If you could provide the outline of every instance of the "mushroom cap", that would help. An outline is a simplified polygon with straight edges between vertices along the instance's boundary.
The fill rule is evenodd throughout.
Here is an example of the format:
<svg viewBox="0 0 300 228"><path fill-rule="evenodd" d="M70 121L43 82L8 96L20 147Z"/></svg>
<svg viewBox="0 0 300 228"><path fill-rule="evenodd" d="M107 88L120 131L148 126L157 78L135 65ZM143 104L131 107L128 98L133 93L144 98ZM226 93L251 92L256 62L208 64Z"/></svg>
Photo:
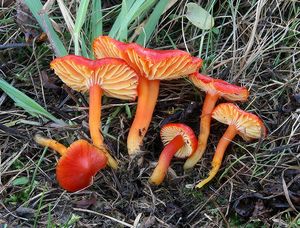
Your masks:
<svg viewBox="0 0 300 228"><path fill-rule="evenodd" d="M86 92L92 85L97 84L101 87L105 95L119 99L134 100L137 94L136 90L138 81L138 77L134 70L129 67L124 60L116 58L105 58L97 60L91 60L80 56L72 55L66 56L54 59L51 63L51 67L64 83L73 89L80 92Z"/></svg>
<svg viewBox="0 0 300 228"><path fill-rule="evenodd" d="M67 150L66 154L61 157L58 162L56 169L56 177L60 186L66 190L72 192L77 191L86 187L93 183L93 176L101 169L105 167L107 162L107 158L104 153L84 140L78 140L70 145L70 146Z"/></svg>
<svg viewBox="0 0 300 228"><path fill-rule="evenodd" d="M239 135L245 139L247 141L251 140L252 139L264 138L266 135L266 129L263 122L262 121L259 117L251 113L246 112L242 110L237 106L231 103L222 103L217 106L212 113L212 117L222 123L235 126L237 130Z"/></svg>
<svg viewBox="0 0 300 228"><path fill-rule="evenodd" d="M94 54L97 59L108 57L122 58L122 53L126 48L128 44L121 42L112 38L108 36L100 36L95 39L94 40L92 45Z"/></svg>
<svg viewBox="0 0 300 228"><path fill-rule="evenodd" d="M194 85L207 93L214 94L218 94L218 95L223 97L228 100L233 101L246 101L249 95L249 91L244 87L240 87L229 83L223 80L217 79L215 79L206 75L203 75L197 72L194 73L190 75L189 74L189 78L193 83Z"/></svg>
<svg viewBox="0 0 300 228"><path fill-rule="evenodd" d="M176 152L175 156L179 158L185 158L191 156L195 151L197 147L197 138L191 128L184 124L176 123L170 123L163 126L160 133L162 140L162 141L165 146L178 135L182 136L184 140L184 146Z"/></svg>
<svg viewBox="0 0 300 228"><path fill-rule="evenodd" d="M176 79L185 76L199 70L198 69L201 67L203 61L199 58L193 57L188 53L180 50L155 50L143 47L135 43L126 44L108 37L100 36L94 41L93 46L94 53L96 58L107 57L119 57L123 59L142 76L146 77L150 80L167 80Z"/></svg>

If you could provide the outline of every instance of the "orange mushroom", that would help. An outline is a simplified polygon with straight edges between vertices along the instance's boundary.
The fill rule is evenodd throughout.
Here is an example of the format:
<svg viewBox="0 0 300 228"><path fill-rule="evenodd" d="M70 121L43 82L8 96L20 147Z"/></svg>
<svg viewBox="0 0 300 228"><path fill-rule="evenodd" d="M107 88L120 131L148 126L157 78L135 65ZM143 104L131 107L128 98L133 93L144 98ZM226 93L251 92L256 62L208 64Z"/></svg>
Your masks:
<svg viewBox="0 0 300 228"><path fill-rule="evenodd" d="M179 50L154 50L143 47L135 43L126 44L106 36L101 36L96 38L93 45L94 54L96 58L111 57L119 57L125 60L131 67L135 69L139 76L138 93L138 102L135 117L129 132L127 141L128 153L131 155L136 155L139 151L143 143L143 139L147 131L150 124L158 96L160 80L167 80L176 79L198 71L202 64L202 60L198 58L192 57L189 53Z"/></svg>
<svg viewBox="0 0 300 228"><path fill-rule="evenodd" d="M233 85L225 81L217 79L215 79L197 72L190 75L189 78L193 83L197 87L206 92L206 96L203 104L202 113L200 117L200 132L198 138L198 144L197 149L193 155L187 159L184 165L185 170L193 168L203 155L206 149L208 137L210 133L211 114L213 110L218 99L222 97L230 101L246 101L248 97L249 93L247 88Z"/></svg>
<svg viewBox="0 0 300 228"><path fill-rule="evenodd" d="M191 156L195 150L197 145L197 139L192 129L184 124L176 123L171 123L163 126L160 133L163 142L165 146L164 150L162 151L157 165L154 171L149 180L151 184L157 185L161 184L164 179L173 156L180 158L185 158Z"/></svg>
<svg viewBox="0 0 300 228"><path fill-rule="evenodd" d="M105 154L100 150L94 146L93 146L84 140L78 140L73 143L67 148L63 145L54 140L42 137L43 136L36 135L34 139L39 145L46 146L58 152L62 157L60 158L56 167L56 178L60 186L64 189L68 191L73 192L80 190L87 187L93 183L93 178L99 170L105 167L107 162L107 158Z"/></svg>
<svg viewBox="0 0 300 228"><path fill-rule="evenodd" d="M197 188L201 188L213 178L217 173L220 168L222 161L224 155L227 147L236 135L239 134L244 140L248 141L252 139L257 139L266 137L266 129L261 119L255 115L244 111L235 105L231 103L224 103L219 105L212 111L212 118L216 119L222 123L229 125L227 129L220 140L217 146L213 159L212 164L212 168L209 174L209 177L205 179L195 186Z"/></svg>
<svg viewBox="0 0 300 228"><path fill-rule="evenodd" d="M108 164L115 169L117 168L117 162L108 152L105 148L103 141L103 137L99 129L101 125L101 98L103 94L115 98L127 100L134 100L137 94L137 85L138 79L136 73L128 66L124 60L113 58L106 58L98 60L92 60L79 56L73 55L69 55L64 57L54 59L51 63L51 67L64 83L73 89L80 92L85 92L89 90L89 99L90 103L89 112L89 125L91 137L94 145L104 151L108 157Z"/></svg>

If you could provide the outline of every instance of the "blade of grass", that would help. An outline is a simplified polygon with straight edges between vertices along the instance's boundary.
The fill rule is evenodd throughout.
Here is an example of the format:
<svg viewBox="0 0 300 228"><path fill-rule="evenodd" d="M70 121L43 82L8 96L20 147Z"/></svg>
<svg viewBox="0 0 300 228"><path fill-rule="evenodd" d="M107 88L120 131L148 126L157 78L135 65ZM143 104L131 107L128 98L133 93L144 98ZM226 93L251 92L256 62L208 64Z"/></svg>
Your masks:
<svg viewBox="0 0 300 228"><path fill-rule="evenodd" d="M43 30L47 35L49 41L54 51L56 56L64 56L68 54L66 49L62 42L55 31L52 25L48 16L45 12L42 13L41 11L43 7L43 6L40 0L24 0L25 3L28 7L33 15L36 19Z"/></svg>
<svg viewBox="0 0 300 228"><path fill-rule="evenodd" d="M74 41L75 51L75 55L80 55L80 44L79 46L80 38L80 32L85 20L87 16L87 11L89 3L89 0L81 0L80 3L79 8L77 12L76 17L74 31Z"/></svg>
<svg viewBox="0 0 300 228"><path fill-rule="evenodd" d="M91 35L91 42L97 37L100 35L102 35L103 29L102 13L101 4L101 0L93 0L92 2L92 6L91 23L90 22L91 29L90 27Z"/></svg>
<svg viewBox="0 0 300 228"><path fill-rule="evenodd" d="M143 13L140 9L142 5L145 1L146 0L137 0L132 6L128 12L123 19L122 23L121 23L119 31L117 37L117 39L122 40L127 40L128 38L128 30L129 24L136 18L133 16L138 15L139 15Z"/></svg>
<svg viewBox="0 0 300 228"><path fill-rule="evenodd" d="M122 23L124 23L124 19L129 10L134 2L134 0L123 0L122 3L121 11L118 16L113 25L109 33L109 36L116 39L117 34L120 28Z"/></svg>
<svg viewBox="0 0 300 228"><path fill-rule="evenodd" d="M74 23L69 10L66 6L63 0L57 0L57 2L58 4L64 19L64 21L65 21L69 31L73 39L74 42Z"/></svg>
<svg viewBox="0 0 300 228"><path fill-rule="evenodd" d="M51 114L42 107L36 102L25 94L15 88L4 80L0 78L0 89L1 89L12 99L13 99L17 106L23 107L22 108L33 116L40 116L45 117L61 125L66 125L63 121L58 119Z"/></svg>
<svg viewBox="0 0 300 228"><path fill-rule="evenodd" d="M154 30L157 25L160 18L163 13L169 2L167 1L159 1L157 5L156 5L147 22L144 28L144 30L139 36L136 41L138 43L144 46L145 46L148 41L150 38Z"/></svg>

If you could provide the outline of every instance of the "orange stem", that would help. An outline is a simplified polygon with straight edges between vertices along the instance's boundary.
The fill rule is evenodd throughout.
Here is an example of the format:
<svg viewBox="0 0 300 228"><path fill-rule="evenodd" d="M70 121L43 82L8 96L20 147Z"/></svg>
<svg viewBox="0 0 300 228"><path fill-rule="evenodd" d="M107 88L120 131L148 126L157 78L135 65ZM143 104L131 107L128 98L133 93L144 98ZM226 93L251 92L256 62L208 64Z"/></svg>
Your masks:
<svg viewBox="0 0 300 228"><path fill-rule="evenodd" d="M196 150L192 155L192 156L187 159L184 165L185 170L193 168L201 158L206 150L208 138L210 133L210 131L211 115L216 103L219 99L219 95L207 93L207 94L204 101L200 123L200 132L198 138L198 145Z"/></svg>
<svg viewBox="0 0 300 228"><path fill-rule="evenodd" d="M139 77L138 94L138 99L136 113L128 135L127 142L127 146L129 155L135 155L140 152L140 148L143 143L143 139L147 131L151 121L155 106L157 101L159 90L159 86L160 80L149 80L144 77Z"/></svg>
<svg viewBox="0 0 300 228"><path fill-rule="evenodd" d="M217 146L213 159L212 164L212 168L209 174L208 178L205 179L198 184L197 183L196 188L200 188L204 186L207 183L214 178L220 168L225 152L228 146L233 139L237 133L237 130L235 126L231 125L230 125L220 140Z"/></svg>
<svg viewBox="0 0 300 228"><path fill-rule="evenodd" d="M149 180L150 183L156 185L157 185L161 184L164 179L171 161L171 160L176 152L184 145L184 140L182 136L181 135L177 135L176 137L169 142L170 143L166 145L159 158L158 164L155 169Z"/></svg>
<svg viewBox="0 0 300 228"><path fill-rule="evenodd" d="M60 143L55 140L47 138L45 138L39 135L35 135L34 138L35 142L45 147L48 147L54 150L60 154L62 156L66 153L67 149L64 145Z"/></svg>
<svg viewBox="0 0 300 228"><path fill-rule="evenodd" d="M90 87L89 92L90 97L89 98L89 124L90 134L94 145L103 151L106 155L108 159L108 164L111 168L116 169L118 165L116 160L112 157L106 149L103 142L103 137L100 131L101 125L101 108L102 92L103 94L101 87L97 84L95 84Z"/></svg>

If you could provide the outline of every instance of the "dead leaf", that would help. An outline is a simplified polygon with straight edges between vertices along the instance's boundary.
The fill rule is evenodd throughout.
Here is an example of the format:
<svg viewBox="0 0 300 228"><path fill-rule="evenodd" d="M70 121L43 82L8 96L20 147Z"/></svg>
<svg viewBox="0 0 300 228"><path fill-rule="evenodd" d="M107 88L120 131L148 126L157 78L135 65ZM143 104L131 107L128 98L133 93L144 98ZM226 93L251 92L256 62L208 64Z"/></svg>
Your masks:
<svg viewBox="0 0 300 228"><path fill-rule="evenodd" d="M41 73L42 82L45 89L46 88L51 89L58 90L61 88L55 84L55 80L52 76L52 78L49 78L47 72L44 70L42 70Z"/></svg>
<svg viewBox="0 0 300 228"><path fill-rule="evenodd" d="M75 204L77 208L81 208L86 209L96 204L97 200L96 196L94 195L93 195L89 198L85 198L78 201L75 201L74 204Z"/></svg>
<svg viewBox="0 0 300 228"><path fill-rule="evenodd" d="M22 206L16 209L16 214L21 217L26 218L33 218L35 213L35 210L31 208L26 207L22 207Z"/></svg>
<svg viewBox="0 0 300 228"><path fill-rule="evenodd" d="M27 42L29 42L40 35L41 32L35 28L35 26L37 23L37 22L31 13L29 9L25 4L23 0L17 0L16 3L16 11L17 11L16 15L16 19L15 19L17 24L21 29L25 36L26 43Z"/></svg>

